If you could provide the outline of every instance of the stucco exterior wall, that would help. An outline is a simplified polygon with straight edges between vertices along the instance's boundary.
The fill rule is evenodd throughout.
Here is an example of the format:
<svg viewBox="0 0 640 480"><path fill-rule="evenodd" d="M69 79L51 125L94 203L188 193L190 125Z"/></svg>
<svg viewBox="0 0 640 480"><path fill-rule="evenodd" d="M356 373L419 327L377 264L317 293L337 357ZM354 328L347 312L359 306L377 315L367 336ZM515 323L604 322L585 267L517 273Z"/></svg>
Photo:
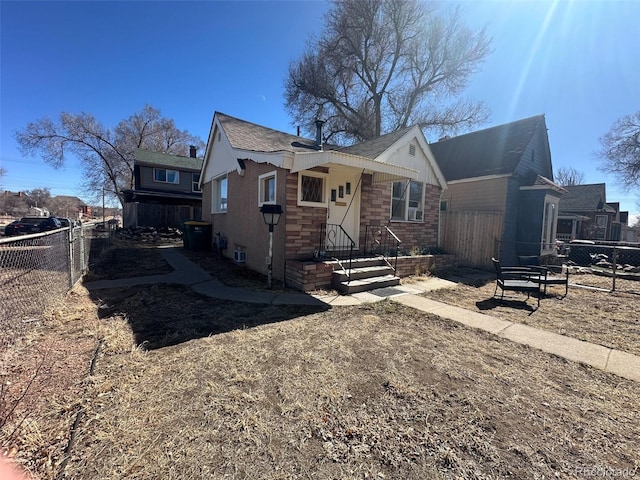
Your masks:
<svg viewBox="0 0 640 480"><path fill-rule="evenodd" d="M212 181L203 184L203 220L211 222L214 242L217 233L226 238L227 248L222 252L225 257L233 259L235 250L241 250L245 252L247 267L265 275L269 272L266 261L268 255L269 237L268 227L265 223L258 202L259 176L271 172L276 171L276 203L285 206L285 193L286 171L268 164L257 164L253 162L245 162L246 168L243 177L234 171L227 175L227 213L212 213ZM284 281L284 243L287 219L287 211L285 207L279 224L274 227L272 272L274 281Z"/></svg>

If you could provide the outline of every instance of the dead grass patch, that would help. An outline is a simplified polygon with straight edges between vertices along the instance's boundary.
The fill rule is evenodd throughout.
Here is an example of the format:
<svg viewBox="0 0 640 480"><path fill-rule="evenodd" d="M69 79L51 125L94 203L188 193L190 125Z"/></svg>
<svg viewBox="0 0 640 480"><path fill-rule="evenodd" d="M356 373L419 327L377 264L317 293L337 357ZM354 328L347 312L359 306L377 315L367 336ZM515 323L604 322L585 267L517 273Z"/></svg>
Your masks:
<svg viewBox="0 0 640 480"><path fill-rule="evenodd" d="M636 434L640 429L640 385L410 308L388 301L354 307L319 309L233 303L202 297L182 286L160 285L145 288L102 290L91 295L81 286L70 293L67 301L10 354L14 370L3 370L14 386L28 380L44 346L57 345L56 364L24 410L31 425L10 438L2 428L2 448L38 478L109 479L257 478L262 479L313 478L479 479L486 478L583 478L584 468L634 472L640 465ZM80 408L84 413L66 469L61 470L73 420ZM541 309L527 318L532 320L551 302L562 304L574 296L573 289L566 300L543 299ZM471 295L472 287L460 287L439 297ZM101 345L92 377L86 374L98 341Z"/></svg>
<svg viewBox="0 0 640 480"><path fill-rule="evenodd" d="M622 292L610 292L570 287L567 297L563 297L564 287L552 286L540 303L540 308L534 311L537 302L532 297L528 302L525 294L507 292L503 303L499 298L493 298L495 287L495 280L471 285L460 283L454 288L424 293L429 298L475 311L492 315L505 320L521 323L593 343L640 355L640 296ZM584 284L596 284L601 277L584 275L580 279Z"/></svg>

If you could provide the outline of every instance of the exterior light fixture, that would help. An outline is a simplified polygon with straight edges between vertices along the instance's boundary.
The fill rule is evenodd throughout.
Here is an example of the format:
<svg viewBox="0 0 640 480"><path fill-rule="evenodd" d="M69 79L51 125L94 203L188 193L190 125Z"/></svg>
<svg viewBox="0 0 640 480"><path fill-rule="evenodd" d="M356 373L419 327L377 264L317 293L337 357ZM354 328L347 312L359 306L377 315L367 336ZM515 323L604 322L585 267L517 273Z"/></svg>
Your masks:
<svg viewBox="0 0 640 480"><path fill-rule="evenodd" d="M267 258L268 272L267 280L268 284L268 288L272 288L272 261L273 239L273 227L278 224L282 213L282 209L281 205L275 204L264 204L260 207L260 211L262 214L265 222L269 227L269 253Z"/></svg>

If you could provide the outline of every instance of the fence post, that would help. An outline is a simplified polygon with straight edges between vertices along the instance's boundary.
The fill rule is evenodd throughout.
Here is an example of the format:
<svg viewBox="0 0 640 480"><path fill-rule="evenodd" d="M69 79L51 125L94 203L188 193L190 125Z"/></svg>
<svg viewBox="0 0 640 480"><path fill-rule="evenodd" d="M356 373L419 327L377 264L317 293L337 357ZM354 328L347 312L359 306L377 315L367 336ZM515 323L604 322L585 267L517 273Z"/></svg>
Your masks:
<svg viewBox="0 0 640 480"><path fill-rule="evenodd" d="M74 278L74 263L73 240L73 226L70 225L68 228L67 237L68 266L69 276L69 288L73 288L75 279Z"/></svg>
<svg viewBox="0 0 640 480"><path fill-rule="evenodd" d="M612 262L612 291L616 291L616 280L617 260L617 250L615 246L613 247Z"/></svg>

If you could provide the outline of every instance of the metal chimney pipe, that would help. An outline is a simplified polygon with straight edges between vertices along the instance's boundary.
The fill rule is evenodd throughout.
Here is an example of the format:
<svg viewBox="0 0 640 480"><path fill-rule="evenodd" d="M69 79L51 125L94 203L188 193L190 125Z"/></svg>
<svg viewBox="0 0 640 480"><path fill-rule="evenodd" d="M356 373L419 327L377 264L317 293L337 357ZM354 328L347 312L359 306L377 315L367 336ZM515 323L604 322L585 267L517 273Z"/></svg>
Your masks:
<svg viewBox="0 0 640 480"><path fill-rule="evenodd" d="M315 142L316 146L321 147L322 145L322 127L325 122L321 120L317 119L315 120L316 132L316 137Z"/></svg>

